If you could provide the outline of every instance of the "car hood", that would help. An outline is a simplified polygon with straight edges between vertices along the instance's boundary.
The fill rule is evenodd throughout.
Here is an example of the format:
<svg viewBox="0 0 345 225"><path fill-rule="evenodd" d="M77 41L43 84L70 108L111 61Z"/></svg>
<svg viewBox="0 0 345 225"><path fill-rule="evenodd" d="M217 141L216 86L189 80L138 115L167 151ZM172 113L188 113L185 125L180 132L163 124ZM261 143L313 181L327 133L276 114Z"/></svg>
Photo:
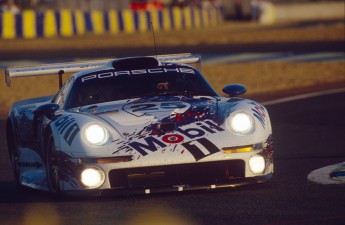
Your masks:
<svg viewBox="0 0 345 225"><path fill-rule="evenodd" d="M148 98L134 99L126 101L119 101L95 106L91 106L81 109L82 112L92 114L104 120L111 125L121 134L124 135L129 133L134 134L159 135L170 132L181 126L200 121L209 120L215 120L217 109L217 98L207 96L179 97L163 96L165 97Z"/></svg>

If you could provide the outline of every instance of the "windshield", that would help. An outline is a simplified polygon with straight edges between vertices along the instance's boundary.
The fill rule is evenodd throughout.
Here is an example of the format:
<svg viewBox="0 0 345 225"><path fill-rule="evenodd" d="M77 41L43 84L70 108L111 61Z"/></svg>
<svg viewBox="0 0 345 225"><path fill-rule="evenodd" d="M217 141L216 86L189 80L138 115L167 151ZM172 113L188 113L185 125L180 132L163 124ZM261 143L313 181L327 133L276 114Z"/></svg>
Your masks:
<svg viewBox="0 0 345 225"><path fill-rule="evenodd" d="M188 67L166 67L143 70L121 71L104 71L96 73L91 73L78 78L74 84L66 102L65 109L99 103L134 98L160 96L167 95L174 95L191 96L195 95L210 96L217 96L217 94L204 78L195 70Z"/></svg>

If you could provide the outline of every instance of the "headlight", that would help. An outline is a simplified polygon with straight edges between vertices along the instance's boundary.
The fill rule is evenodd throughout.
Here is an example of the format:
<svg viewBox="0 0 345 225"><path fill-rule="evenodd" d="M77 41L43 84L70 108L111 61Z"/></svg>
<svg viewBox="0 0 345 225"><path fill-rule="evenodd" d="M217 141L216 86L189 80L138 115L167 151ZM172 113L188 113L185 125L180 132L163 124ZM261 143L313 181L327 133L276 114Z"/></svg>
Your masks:
<svg viewBox="0 0 345 225"><path fill-rule="evenodd" d="M84 128L83 133L84 138L88 143L92 145L99 146L106 144L109 140L109 134L106 128L98 124L91 124L89 125L88 125Z"/></svg>
<svg viewBox="0 0 345 225"><path fill-rule="evenodd" d="M248 134L254 131L254 120L252 116L244 112L237 112L233 114L227 119L227 127L235 133L238 134Z"/></svg>
<svg viewBox="0 0 345 225"><path fill-rule="evenodd" d="M100 169L95 167L91 167L93 168L88 168L84 169L81 173L81 182L88 188L97 188L101 186L104 182L105 178L105 174L104 174L103 170Z"/></svg>
<svg viewBox="0 0 345 225"><path fill-rule="evenodd" d="M251 171L255 174L262 174L264 172L265 168L265 160L263 156L259 155L253 155L249 160L249 166Z"/></svg>

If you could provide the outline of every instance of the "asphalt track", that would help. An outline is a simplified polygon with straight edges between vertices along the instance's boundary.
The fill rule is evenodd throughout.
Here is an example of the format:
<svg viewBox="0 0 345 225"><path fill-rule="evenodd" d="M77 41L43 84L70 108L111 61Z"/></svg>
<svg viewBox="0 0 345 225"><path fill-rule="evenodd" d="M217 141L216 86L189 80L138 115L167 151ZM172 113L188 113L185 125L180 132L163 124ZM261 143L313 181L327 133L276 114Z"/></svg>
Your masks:
<svg viewBox="0 0 345 225"><path fill-rule="evenodd" d="M345 124L345 92L281 103L267 106L272 120L274 134L275 162L275 173L272 182L268 184L229 189L146 195L91 199L54 199L48 194L36 191L19 192L16 187L11 174L4 137L4 120L0 120L0 133L1 137L0 154L1 163L0 168L0 218L1 224L64 224L68 225L81 224L183 224L210 225L243 224L337 224L345 224L345 198L344 185L321 185L307 181L307 176L312 170L345 161L345 134L344 130Z"/></svg>

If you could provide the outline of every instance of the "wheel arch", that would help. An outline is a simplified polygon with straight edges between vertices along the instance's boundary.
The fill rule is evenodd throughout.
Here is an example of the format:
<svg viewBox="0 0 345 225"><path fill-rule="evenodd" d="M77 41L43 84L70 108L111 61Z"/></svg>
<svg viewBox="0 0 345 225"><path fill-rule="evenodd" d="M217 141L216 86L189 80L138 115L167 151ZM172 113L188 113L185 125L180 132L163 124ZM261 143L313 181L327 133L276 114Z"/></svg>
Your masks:
<svg viewBox="0 0 345 225"><path fill-rule="evenodd" d="M6 143L8 150L9 154L11 154L11 150L12 152L14 146L13 145L15 141L16 136L15 131L14 120L10 117L8 117L6 121Z"/></svg>
<svg viewBox="0 0 345 225"><path fill-rule="evenodd" d="M53 131L50 125L48 125L45 129L43 134L42 141L42 147L43 151L42 151L44 155L44 159L46 157L46 153L48 145L49 139L50 136L53 135Z"/></svg>

